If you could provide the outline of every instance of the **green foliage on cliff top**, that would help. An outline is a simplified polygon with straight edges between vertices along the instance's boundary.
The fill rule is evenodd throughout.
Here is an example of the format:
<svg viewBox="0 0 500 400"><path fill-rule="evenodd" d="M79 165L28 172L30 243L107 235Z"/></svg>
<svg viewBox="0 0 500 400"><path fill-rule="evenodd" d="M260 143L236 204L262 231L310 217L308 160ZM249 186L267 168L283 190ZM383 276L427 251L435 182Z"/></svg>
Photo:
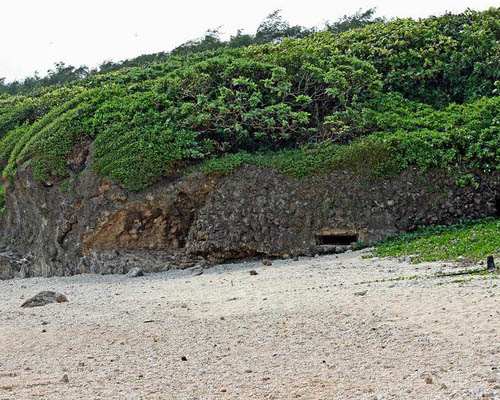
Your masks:
<svg viewBox="0 0 500 400"><path fill-rule="evenodd" d="M417 21L410 19L398 19L385 23L371 24L362 29L354 29L338 35L325 31L301 40L285 40L280 46L270 45L248 48L245 52L261 59L271 59L288 63L295 58L297 65L318 55L324 59L335 54L342 54L370 62L382 76L385 92L398 92L409 99L441 107L453 102L459 103L476 99L481 96L490 96L494 87L494 82L500 79L500 8L489 10L481 13L469 11L457 15L449 14L439 17L433 17Z"/></svg>
<svg viewBox="0 0 500 400"><path fill-rule="evenodd" d="M21 164L28 162L37 179L46 182L63 178L71 174L68 159L84 141L93 143L94 169L133 190L141 190L169 173L201 163L202 170L228 172L245 162L273 167L279 171L300 176L341 167L383 175L400 171L409 166L451 168L464 164L474 170L489 172L500 169L500 99L498 95L500 75L500 8L479 13L472 11L417 21L407 19L376 23L340 34L323 32L300 39L284 39L282 43L233 49L225 48L194 54L168 57L160 63L91 76L58 89L44 89L28 96L0 96L0 166L4 178L13 178Z"/></svg>
<svg viewBox="0 0 500 400"><path fill-rule="evenodd" d="M304 146L300 149L286 150L276 153L261 153L253 154L242 152L208 160L202 163L198 168L205 172L231 173L245 163L272 168L280 172L300 177L304 177L313 173L324 173L336 168L348 169L365 176L387 177L399 173L411 165L416 166L425 171L432 168L447 169L451 172L457 167L464 167L471 170L489 173L500 170L500 97L489 98L485 97L474 102L461 105L453 104L444 109L436 111L432 107L409 101L396 94L388 94L378 98L365 113L362 125L372 133L346 144L335 144L330 141Z"/></svg>

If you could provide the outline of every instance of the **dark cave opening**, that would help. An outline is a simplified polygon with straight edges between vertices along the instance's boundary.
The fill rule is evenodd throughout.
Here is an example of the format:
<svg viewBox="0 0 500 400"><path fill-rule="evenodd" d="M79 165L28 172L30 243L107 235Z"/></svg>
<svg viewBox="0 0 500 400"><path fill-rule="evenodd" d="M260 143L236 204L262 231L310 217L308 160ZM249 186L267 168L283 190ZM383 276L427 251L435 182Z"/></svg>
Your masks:
<svg viewBox="0 0 500 400"><path fill-rule="evenodd" d="M350 233L348 234L316 234L316 241L317 245L336 245L343 246L350 245L358 241L358 235Z"/></svg>

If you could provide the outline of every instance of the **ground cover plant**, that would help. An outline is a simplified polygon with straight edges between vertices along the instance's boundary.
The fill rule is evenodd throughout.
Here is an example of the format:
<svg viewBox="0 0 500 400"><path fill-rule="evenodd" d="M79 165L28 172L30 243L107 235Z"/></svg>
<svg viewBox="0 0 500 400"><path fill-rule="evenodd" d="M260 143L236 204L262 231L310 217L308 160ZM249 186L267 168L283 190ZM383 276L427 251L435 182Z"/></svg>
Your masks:
<svg viewBox="0 0 500 400"><path fill-rule="evenodd" d="M464 221L458 224L450 226L439 226L427 227L409 234L404 234L384 240L375 245L373 255L379 257L394 257L411 256L414 262L449 261L472 261L484 260L491 255L500 255L500 219L486 218L478 221Z"/></svg>

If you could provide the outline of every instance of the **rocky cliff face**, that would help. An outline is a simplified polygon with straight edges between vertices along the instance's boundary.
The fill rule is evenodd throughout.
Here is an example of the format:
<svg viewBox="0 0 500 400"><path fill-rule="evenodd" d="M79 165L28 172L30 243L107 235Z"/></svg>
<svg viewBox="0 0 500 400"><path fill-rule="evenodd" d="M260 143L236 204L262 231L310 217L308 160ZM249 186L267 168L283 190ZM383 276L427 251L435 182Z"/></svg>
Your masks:
<svg viewBox="0 0 500 400"><path fill-rule="evenodd" d="M369 243L395 233L413 230L420 225L453 223L465 218L478 218L497 214L496 202L500 187L497 176L484 177L478 188L456 186L450 177L437 172L423 174L416 170L409 170L395 178L377 181L362 180L345 171L299 179L253 166L245 166L231 176L197 174L165 180L139 193L132 192L97 176L85 166L69 180L55 185L36 182L28 169L22 169L8 191L7 200L8 211L0 221L0 278L65 275L84 273L124 273L137 265L150 272L257 256L286 257L338 251L355 242Z"/></svg>

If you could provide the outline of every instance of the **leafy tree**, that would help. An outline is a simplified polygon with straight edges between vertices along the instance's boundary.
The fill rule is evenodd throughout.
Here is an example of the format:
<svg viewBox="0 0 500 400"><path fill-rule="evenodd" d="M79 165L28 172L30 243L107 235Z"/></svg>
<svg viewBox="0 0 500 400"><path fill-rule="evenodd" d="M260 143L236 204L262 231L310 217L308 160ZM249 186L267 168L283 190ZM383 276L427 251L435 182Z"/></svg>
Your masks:
<svg viewBox="0 0 500 400"><path fill-rule="evenodd" d="M4 93L13 94L23 94L32 93L44 87L51 86L63 86L73 81L87 77L93 72L86 66L75 67L64 63L65 62L56 62L54 68L47 71L47 75L45 77L41 77L37 71L31 76L27 77L21 81L16 81L6 84L2 81L0 81L0 94Z"/></svg>
<svg viewBox="0 0 500 400"><path fill-rule="evenodd" d="M228 46L234 48L241 47L245 47L254 44L255 39L253 35L243 33L243 30L239 29L238 29L237 33L231 37L228 43Z"/></svg>
<svg viewBox="0 0 500 400"><path fill-rule="evenodd" d="M281 10L276 10L268 15L264 21L259 26L255 35L254 44L279 43L285 38L302 38L316 31L314 28L308 29L301 26L291 26L288 22L284 20L281 14Z"/></svg>
<svg viewBox="0 0 500 400"><path fill-rule="evenodd" d="M221 40L221 27L216 27L218 28L208 30L203 37L199 39L189 41L179 46L171 51L171 55L176 55L176 56L202 52L207 51L214 50L225 45Z"/></svg>
<svg viewBox="0 0 500 400"><path fill-rule="evenodd" d="M384 22L386 18L382 17L378 17L374 18L376 12L376 8L370 8L366 10L359 9L355 14L349 15L345 15L338 20L334 22L329 22L329 21L325 24L326 30L332 33L338 33L345 32L349 30L354 29L365 27L365 26L379 22Z"/></svg>

